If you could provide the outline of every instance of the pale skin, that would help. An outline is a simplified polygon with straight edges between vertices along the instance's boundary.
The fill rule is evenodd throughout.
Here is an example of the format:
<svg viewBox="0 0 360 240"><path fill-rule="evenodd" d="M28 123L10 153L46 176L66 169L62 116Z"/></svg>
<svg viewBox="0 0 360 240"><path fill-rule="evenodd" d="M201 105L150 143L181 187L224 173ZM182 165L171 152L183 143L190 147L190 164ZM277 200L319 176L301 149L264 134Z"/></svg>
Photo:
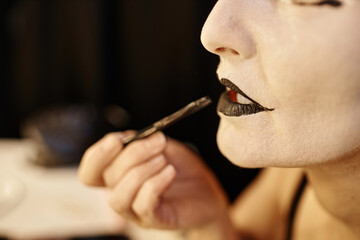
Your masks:
<svg viewBox="0 0 360 240"><path fill-rule="evenodd" d="M156 133L148 138L134 142L124 148L120 140L130 132L108 134L85 153L79 169L80 178L86 184L105 187L111 191L109 205L122 216L143 226L164 229L183 230L183 239L284 239L289 206L301 178L305 173L309 181L302 196L295 220L293 239L360 239L360 109L360 32L358 28L360 21L360 1L352 0L325 2L314 0L299 0L295 2L288 0L220 0L216 4L204 26L201 38L204 48L220 57L218 72L219 78L228 78L255 101L272 110L244 116L229 116L219 113L221 120L218 133L218 145L223 154L236 165L247 167L266 167L260 175L239 197L233 205L229 206L224 192L216 179L200 157L182 144L172 139L166 139L162 133Z"/></svg>

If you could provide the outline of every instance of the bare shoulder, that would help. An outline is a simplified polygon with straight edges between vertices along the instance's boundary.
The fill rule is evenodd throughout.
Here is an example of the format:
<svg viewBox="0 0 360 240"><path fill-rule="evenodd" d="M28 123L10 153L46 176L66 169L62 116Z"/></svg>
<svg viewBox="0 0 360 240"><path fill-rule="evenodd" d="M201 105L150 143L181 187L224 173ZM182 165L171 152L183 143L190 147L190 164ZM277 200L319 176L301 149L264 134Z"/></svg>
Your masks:
<svg viewBox="0 0 360 240"><path fill-rule="evenodd" d="M230 213L235 228L239 230L242 234L250 236L256 239L283 239L285 232L287 220L287 217L292 199L303 174L302 169L269 168L261 171L259 175L237 199L231 208Z"/></svg>

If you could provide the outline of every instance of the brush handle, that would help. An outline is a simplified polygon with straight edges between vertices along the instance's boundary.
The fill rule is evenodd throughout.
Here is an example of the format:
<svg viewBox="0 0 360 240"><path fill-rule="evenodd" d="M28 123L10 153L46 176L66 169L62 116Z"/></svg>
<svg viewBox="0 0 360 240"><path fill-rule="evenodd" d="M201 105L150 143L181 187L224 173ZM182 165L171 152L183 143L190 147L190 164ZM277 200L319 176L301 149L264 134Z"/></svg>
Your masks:
<svg viewBox="0 0 360 240"><path fill-rule="evenodd" d="M156 131L163 130L168 127L181 120L182 119L195 113L207 106L212 102L210 98L206 96L199 99L195 101L190 103L184 107L174 113L170 115L165 117L149 126L139 131L134 135L129 136L123 139L123 144L126 145L135 140L141 139L146 137L156 132Z"/></svg>

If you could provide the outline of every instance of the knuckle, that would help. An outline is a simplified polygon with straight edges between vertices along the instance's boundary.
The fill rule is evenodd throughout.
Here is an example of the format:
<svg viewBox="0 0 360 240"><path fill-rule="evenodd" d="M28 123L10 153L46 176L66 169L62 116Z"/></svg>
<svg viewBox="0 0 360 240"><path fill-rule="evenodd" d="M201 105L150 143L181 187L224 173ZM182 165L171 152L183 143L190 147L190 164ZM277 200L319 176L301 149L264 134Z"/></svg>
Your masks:
<svg viewBox="0 0 360 240"><path fill-rule="evenodd" d="M90 186L103 186L101 179L99 179L95 176L84 171L79 171L78 173L78 177L83 184Z"/></svg>
<svg viewBox="0 0 360 240"><path fill-rule="evenodd" d="M122 197L118 197L113 195L109 198L108 202L109 206L115 211L120 214L122 214L128 211L129 209L129 205L122 201L121 198Z"/></svg>
<svg viewBox="0 0 360 240"><path fill-rule="evenodd" d="M83 168L79 168L78 173L78 178L79 178L81 182L87 185L91 185L91 182L93 182L89 180L87 175L85 171L83 171Z"/></svg>
<svg viewBox="0 0 360 240"><path fill-rule="evenodd" d="M133 205L134 213L135 211L137 215L143 217L143 218L149 215L152 210L153 209L150 209L148 205L143 201L139 202L140 201L136 201Z"/></svg>
<svg viewBox="0 0 360 240"><path fill-rule="evenodd" d="M84 168L79 168L78 173L78 177L80 180L82 182L87 185L89 185L89 181L88 177L86 173L83 169Z"/></svg>

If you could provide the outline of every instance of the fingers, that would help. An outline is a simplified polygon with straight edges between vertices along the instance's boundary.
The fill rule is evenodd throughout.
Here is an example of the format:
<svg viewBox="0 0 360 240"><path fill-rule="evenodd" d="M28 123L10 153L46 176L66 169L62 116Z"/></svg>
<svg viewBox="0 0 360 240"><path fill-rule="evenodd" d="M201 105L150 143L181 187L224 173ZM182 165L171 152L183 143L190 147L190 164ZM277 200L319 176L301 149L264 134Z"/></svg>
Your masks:
<svg viewBox="0 0 360 240"><path fill-rule="evenodd" d="M101 139L89 148L84 154L78 169L78 174L81 181L88 185L97 186L103 186L102 173L106 167L110 164L114 157L120 152L123 147L121 139L130 134L133 134L133 130L120 133L110 133L106 135Z"/></svg>
<svg viewBox="0 0 360 240"><path fill-rule="evenodd" d="M167 165L166 167L161 170L162 171L146 181L140 189L134 201L132 208L135 214L141 219L142 223L146 225L146 223L152 223L156 218L155 213L156 215L156 209L160 203L161 197L174 180L176 175L175 167L171 165ZM166 217L165 215L161 217Z"/></svg>
<svg viewBox="0 0 360 240"><path fill-rule="evenodd" d="M142 164L139 165L129 170L113 189L109 199L109 203L112 208L117 212L130 219L136 220L136 217L133 213L131 207L133 201L137 193L143 184L149 179L153 176L161 171L165 166L167 162L164 155L160 154Z"/></svg>
<svg viewBox="0 0 360 240"><path fill-rule="evenodd" d="M141 220L154 218L154 212L160 200L161 196L174 180L175 176L175 169L172 165L168 165L165 150L167 146L167 140L165 136L162 132L157 132L146 138L131 143L125 148L121 142L121 139L134 132L126 132L124 133L114 133L108 134L87 150L79 167L79 177L86 184L98 186L105 186L111 189L111 194L109 199L109 203L112 208L123 216L139 222Z"/></svg>
<svg viewBox="0 0 360 240"><path fill-rule="evenodd" d="M155 218L155 212L162 195L174 180L176 174L175 169L172 165L167 165L165 157L162 155L158 155L149 161L141 165L136 167L127 173L118 185L113 189L109 199L109 204L113 209L124 217L146 225L146 223L153 223Z"/></svg>
<svg viewBox="0 0 360 240"><path fill-rule="evenodd" d="M107 168L104 173L103 176L106 186L112 188L120 181L129 170L140 164L161 153L166 147L167 141L165 135L161 132L157 132L146 138L141 140L138 140L129 144L114 160Z"/></svg>

